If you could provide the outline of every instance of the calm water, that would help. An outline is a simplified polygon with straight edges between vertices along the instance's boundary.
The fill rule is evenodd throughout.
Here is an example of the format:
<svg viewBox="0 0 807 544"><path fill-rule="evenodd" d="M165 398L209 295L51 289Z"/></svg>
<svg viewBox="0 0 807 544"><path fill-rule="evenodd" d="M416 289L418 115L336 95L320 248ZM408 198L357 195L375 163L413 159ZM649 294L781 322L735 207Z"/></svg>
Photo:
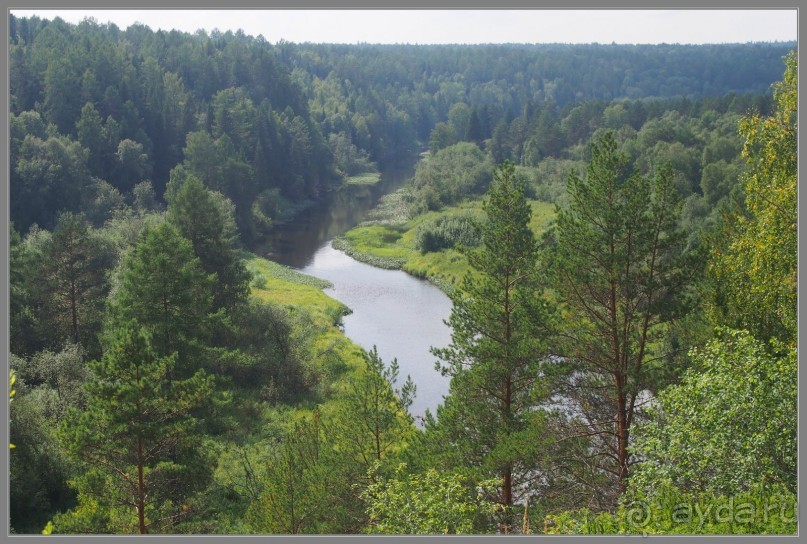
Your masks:
<svg viewBox="0 0 807 544"><path fill-rule="evenodd" d="M328 195L317 205L296 216L292 221L277 226L261 247L257 248L257 252L277 262L300 270L308 265L317 250L334 237L351 229L363 220L368 212L377 204L380 197L394 191L407 179L413 175L413 166L408 164L395 168L391 168L382 175L380 182L372 186L363 186L357 185L344 187Z"/></svg>
<svg viewBox="0 0 807 544"><path fill-rule="evenodd" d="M427 408L434 412L448 390L448 378L443 378L434 368L435 358L429 351L430 346L445 347L450 343L450 330L443 322L451 313L451 301L445 294L429 283L415 278L401 271L384 270L359 262L336 250L327 242L315 254L303 272L332 282L334 287L324 291L330 296L346 304L354 312L343 319L345 334L353 341L369 350L376 344L380 356L387 364L396 357L400 367L399 380L404 381L408 373L417 387L417 395L409 410L415 416L423 415Z"/></svg>
<svg viewBox="0 0 807 544"><path fill-rule="evenodd" d="M394 190L413 173L409 166L385 172L380 183L372 187L352 186L336 192L324 202L299 216L293 221L279 228L261 251L270 259L334 283L325 293L347 305L354 312L343 319L345 335L369 351L375 344L381 358L388 364L395 357L399 362L401 382L410 374L417 387L417 395L409 411L416 416L422 415L428 407L433 413L448 390L448 380L434 370L435 357L429 353L430 347L446 347L450 341L450 330L443 322L451 312L451 300L435 286L399 271L379 269L357 261L331 247L331 240L361 222L382 196Z"/></svg>

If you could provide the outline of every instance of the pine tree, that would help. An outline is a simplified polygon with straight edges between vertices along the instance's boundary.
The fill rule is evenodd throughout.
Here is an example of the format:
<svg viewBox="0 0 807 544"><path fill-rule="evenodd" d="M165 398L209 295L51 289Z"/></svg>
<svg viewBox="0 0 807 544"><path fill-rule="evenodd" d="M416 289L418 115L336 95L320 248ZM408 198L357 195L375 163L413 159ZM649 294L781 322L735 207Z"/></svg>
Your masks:
<svg viewBox="0 0 807 544"><path fill-rule="evenodd" d="M47 335L53 339L52 345L60 345L67 339L74 343L81 342L90 349L95 347L97 334L100 330L104 300L108 290L106 272L112 265L112 252L104 249L100 240L92 231L83 216L67 212L60 215L57 226L52 236L45 245L39 270L38 288L42 305L43 322L48 328Z"/></svg>
<svg viewBox="0 0 807 544"><path fill-rule="evenodd" d="M438 419L451 447L456 448L465 461L481 470L484 478L496 476L501 477L501 489L496 501L507 506L514 504L519 486L523 484L534 461L533 443L521 447L516 443L540 421L534 409L543 387L540 382L541 366L547 355L546 338L552 315L538 282L538 245L529 227L531 208L524 195L525 183L516 177L514 166L507 162L496 168L484 208L488 220L481 224L482 246L466 253L472 270L452 295L453 309L448 323L452 329L452 342L449 348L432 350L444 363L438 365L443 373L451 376L450 395L438 412Z"/></svg>
<svg viewBox="0 0 807 544"><path fill-rule="evenodd" d="M75 481L79 503L74 510L55 519L58 532L94 532L103 531L148 533L150 529L164 530L187 513L186 500L206 483L207 466L193 455L176 456L178 450L192 451L198 446L197 422L191 413L206 401L213 389L213 380L201 370L185 380L165 380L177 364L176 354L160 358L151 347L150 336L132 321L115 331L113 341L101 360L89 364L92 376L86 387L88 399L86 409L72 412L60 427L60 439L72 455L83 462L86 469Z"/></svg>
<svg viewBox="0 0 807 544"><path fill-rule="evenodd" d="M564 305L562 354L571 368L569 376L570 394L581 412L581 428L574 432L595 438L599 459L613 459L599 467L617 479L619 491L624 491L632 462L629 446L629 436L640 392L652 385L651 367L664 358L654 347L664 325L672 317L685 280L683 265L683 235L678 225L679 206L671 168L661 168L652 180L631 171L627 156L619 152L614 136L609 131L591 145L592 157L585 180L573 172L568 180L569 208L558 212L556 227L555 287ZM615 500L616 488L608 496L604 502Z"/></svg>
<svg viewBox="0 0 807 544"><path fill-rule="evenodd" d="M207 190L198 178L190 174L170 200L167 215L168 221L176 227L182 235L190 241L204 271L208 274L217 274L217 280L213 289L213 308L218 309L223 307L230 308L245 301L249 293L249 274L236 252L237 232L230 203L225 197Z"/></svg>
<svg viewBox="0 0 807 544"><path fill-rule="evenodd" d="M164 223L147 230L126 260L120 273L119 284L111 302L111 319L109 324L113 331L130 320L135 320L152 335L154 350L160 356L168 356L177 351L179 357L178 366L183 373L192 367L190 355L208 335L212 301L212 290L215 276L205 274L198 258L194 255L191 242L186 239L170 224Z"/></svg>
<svg viewBox="0 0 807 544"><path fill-rule="evenodd" d="M345 451L364 467L365 474L377 462L402 445L406 436L414 429L411 418L407 411L412 402L415 392L415 385L408 376L400 390L393 389L398 377L399 367L395 358L387 369L374 346L365 356L367 367L348 379L346 390L337 403L338 407L332 425L335 439L342 443Z"/></svg>

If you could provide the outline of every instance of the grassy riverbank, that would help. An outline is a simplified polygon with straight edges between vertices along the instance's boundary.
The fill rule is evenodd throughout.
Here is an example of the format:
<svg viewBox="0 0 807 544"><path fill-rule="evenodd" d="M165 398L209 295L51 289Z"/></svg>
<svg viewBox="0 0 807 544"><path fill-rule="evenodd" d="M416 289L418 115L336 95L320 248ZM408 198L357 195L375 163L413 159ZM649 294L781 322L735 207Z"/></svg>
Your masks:
<svg viewBox="0 0 807 544"><path fill-rule="evenodd" d="M467 259L454 248L423 252L417 248L417 237L420 229L426 228L442 218L460 218L469 217L479 221L484 217L481 199L468 201L436 211L432 211L408 218L400 191L387 196L370 215L371 219L335 239L333 244L335 248L343 251L355 259L380 268L401 269L414 276L428 280L445 291L450 291L462 278L469 269ZM531 201L532 211L531 229L539 235L545 230L555 213L553 205L542 201Z"/></svg>
<svg viewBox="0 0 807 544"><path fill-rule="evenodd" d="M245 260L246 267L253 275L250 295L266 303L280 305L288 311L293 323L294 334L306 343L307 362L317 374L321 376L318 395L311 399L312 403L320 402L343 387L343 380L354 371L365 366L361 348L346 337L341 329L341 318L351 312L348 307L324 293L323 289L332 286L329 282L303 274L280 264L253 255Z"/></svg>

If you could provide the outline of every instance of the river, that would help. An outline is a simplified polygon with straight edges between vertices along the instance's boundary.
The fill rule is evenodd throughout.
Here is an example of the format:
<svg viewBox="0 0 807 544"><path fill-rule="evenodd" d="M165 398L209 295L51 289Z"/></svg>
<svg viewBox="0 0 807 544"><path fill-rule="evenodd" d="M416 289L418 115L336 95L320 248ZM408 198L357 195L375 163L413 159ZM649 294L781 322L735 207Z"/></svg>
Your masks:
<svg viewBox="0 0 807 544"><path fill-rule="evenodd" d="M450 342L450 330L444 323L451 311L451 301L444 293L428 282L415 278L401 271L381 269L362 263L331 247L332 239L360 223L381 196L394 190L412 174L412 167L388 170L376 186L348 186L332 194L321 203L277 229L265 251L268 258L299 270L306 274L330 281L334 287L324 290L328 295L347 305L353 312L343 318L345 335L369 351L374 345L387 365L396 357L400 366L399 386L408 374L417 386L417 394L409 411L415 418L424 415L426 408L434 412L448 390L449 380L433 369L436 359L430 352L431 347L446 347Z"/></svg>

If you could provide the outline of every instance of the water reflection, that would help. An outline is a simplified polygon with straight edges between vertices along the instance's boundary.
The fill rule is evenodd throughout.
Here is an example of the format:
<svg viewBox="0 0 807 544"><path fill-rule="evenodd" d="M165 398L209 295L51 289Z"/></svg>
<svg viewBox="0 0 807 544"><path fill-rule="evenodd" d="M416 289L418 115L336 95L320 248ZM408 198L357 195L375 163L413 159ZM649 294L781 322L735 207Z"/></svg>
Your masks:
<svg viewBox="0 0 807 544"><path fill-rule="evenodd" d="M344 187L331 193L320 203L300 214L291 221L275 228L273 233L256 252L284 265L300 269L307 265L316 251L326 242L359 224L377 203L380 197L393 191L412 175L413 169L411 163L391 168L382 174L380 182L372 186L353 185Z"/></svg>

